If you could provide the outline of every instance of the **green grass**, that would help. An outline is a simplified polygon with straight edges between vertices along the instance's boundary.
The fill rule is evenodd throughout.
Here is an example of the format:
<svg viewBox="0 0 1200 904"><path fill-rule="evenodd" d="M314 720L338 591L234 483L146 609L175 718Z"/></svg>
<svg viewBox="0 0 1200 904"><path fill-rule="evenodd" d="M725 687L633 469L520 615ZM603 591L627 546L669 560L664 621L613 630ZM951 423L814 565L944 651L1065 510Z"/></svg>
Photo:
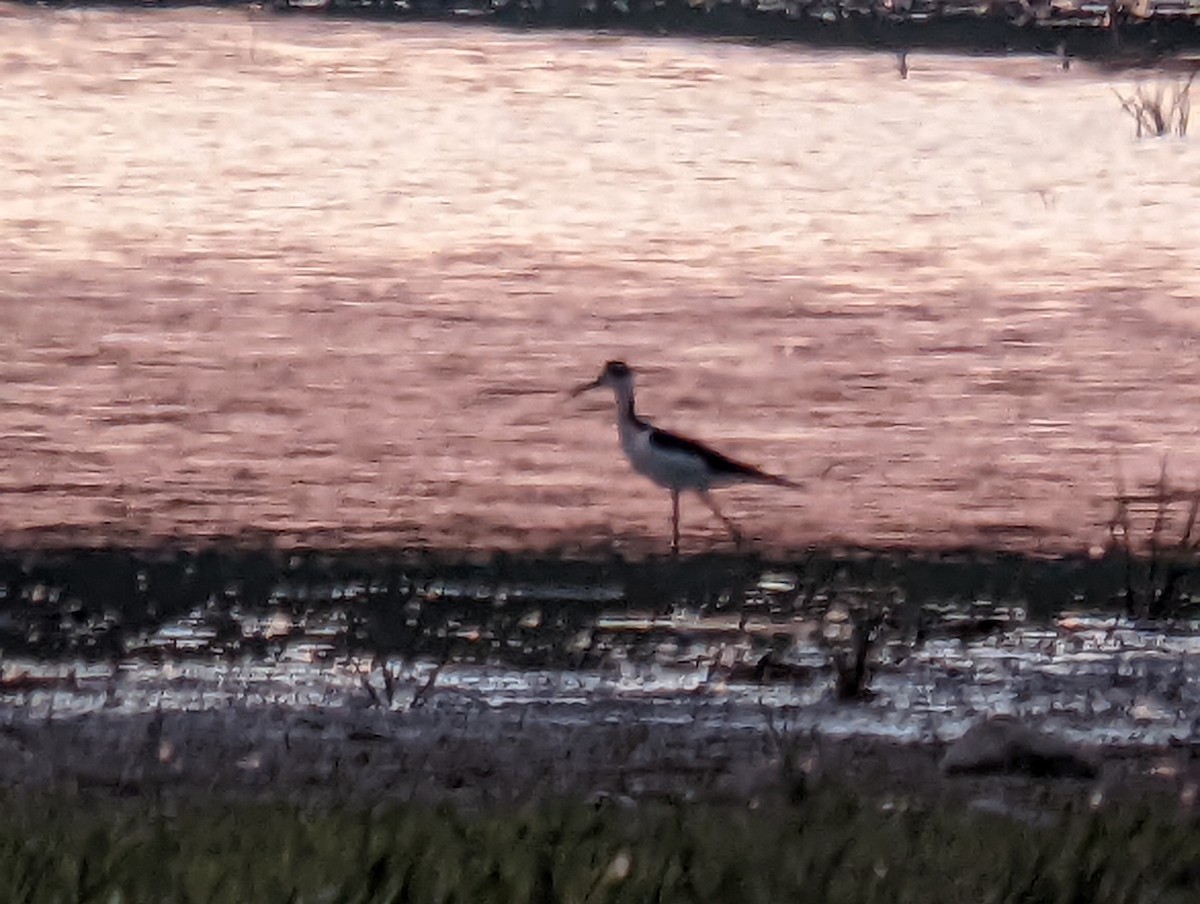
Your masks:
<svg viewBox="0 0 1200 904"><path fill-rule="evenodd" d="M205 803L170 814L146 801L8 799L0 812L0 900L8 902L347 902L716 902L855 902L1179 902L1200 900L1200 825L1171 806L1068 815L1056 826L1040 828L955 807L885 811L843 790L825 789L792 808L753 811L730 806L646 805L630 808L568 804L530 806L510 813L470 814L447 807L407 807L309 812L286 805Z"/></svg>

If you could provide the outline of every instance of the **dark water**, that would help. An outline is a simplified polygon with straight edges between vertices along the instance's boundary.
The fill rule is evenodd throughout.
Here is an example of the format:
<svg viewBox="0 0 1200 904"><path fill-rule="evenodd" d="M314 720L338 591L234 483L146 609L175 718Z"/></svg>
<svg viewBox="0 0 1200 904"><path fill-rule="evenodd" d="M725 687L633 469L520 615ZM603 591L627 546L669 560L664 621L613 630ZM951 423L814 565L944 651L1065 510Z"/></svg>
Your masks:
<svg viewBox="0 0 1200 904"><path fill-rule="evenodd" d="M606 704L649 702L648 719L693 719L698 711L741 727L776 719L794 729L925 741L953 736L982 715L1012 711L1065 734L1096 742L1159 744L1195 740L1200 728L1200 623L1192 618L1139 622L1118 606L1125 573L1118 562L1036 560L1013 556L816 555L789 564L731 557L606 563L494 559L482 564L454 563L416 554L230 553L141 555L95 552L32 555L4 560L8 591L0 617L4 655L4 698L30 718L242 707L406 710L435 705L452 711L532 706L548 719L602 718ZM849 704L836 698L835 661L852 650L855 628L872 616L869 699Z"/></svg>

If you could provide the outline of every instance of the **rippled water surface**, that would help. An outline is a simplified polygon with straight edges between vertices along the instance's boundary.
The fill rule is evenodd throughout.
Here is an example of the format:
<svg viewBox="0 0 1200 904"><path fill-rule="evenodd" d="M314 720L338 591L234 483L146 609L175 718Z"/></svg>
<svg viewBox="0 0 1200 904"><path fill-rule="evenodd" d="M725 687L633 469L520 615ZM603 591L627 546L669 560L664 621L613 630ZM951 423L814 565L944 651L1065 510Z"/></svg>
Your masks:
<svg viewBox="0 0 1200 904"><path fill-rule="evenodd" d="M376 543L517 549L592 546L662 548L669 504L619 459L606 399L567 401L561 392L618 355L643 368L641 402L648 413L771 469L800 478L837 466L802 492L729 489L726 508L761 545L778 548L827 541L1077 548L1097 542L1120 468L1131 485L1153 477L1165 452L1178 482L1192 486L1200 454L1196 235L1200 234L1200 170L1193 145L1180 140L1138 141L1111 90L1130 81L1043 59L914 55L908 81L897 79L890 56L699 41L247 15L244 11L47 11L0 6L0 169L0 526L9 542L47 536L122 541L267 532L317 544ZM685 547L704 550L725 540L706 511L685 504Z"/></svg>
<svg viewBox="0 0 1200 904"><path fill-rule="evenodd" d="M795 680L762 682L752 679L753 663L763 651L753 628L740 639L705 639L706 622L675 618L660 624L645 619L607 627L639 632L656 626L662 632L653 656L633 658L619 631L602 664L576 670L517 669L487 662L439 664L435 661L337 655L332 643L308 639L281 641L267 660L197 657L212 636L187 625L165 627L150 644L170 649L165 658L132 658L116 664L50 663L11 657L5 661L10 683L0 693L10 703L20 703L24 717L74 718L92 714L174 713L237 707L291 710L405 711L428 706L445 713L514 708L534 719L568 725L603 721L605 709L640 706L642 722L716 720L731 731L777 723L791 731L818 731L824 736L875 735L911 743L954 738L983 716L1009 712L1061 735L1092 743L1163 745L1194 742L1200 732L1200 643L1194 623L1166 635L1109 619L1076 619L1042 627L1025 625L983 641L943 640L911 649L896 640L884 652L884 662L871 682L872 698L852 706L835 700L827 647L812 637L787 648L785 661L796 667ZM775 630L799 629L815 636L818 627L798 623Z"/></svg>
<svg viewBox="0 0 1200 904"><path fill-rule="evenodd" d="M370 716L395 729L423 711L436 721L494 712L564 727L605 722L636 710L640 723L723 725L727 731L819 733L822 737L869 736L916 744L951 739L984 716L1007 712L1061 735L1093 743L1157 746L1194 743L1200 734L1200 628L1194 619L1142 623L1114 612L1056 611L970 595L941 600L928 590L911 598L896 585L863 586L845 576L817 580L815 571L708 563L689 589L685 566L643 565L621 574L593 570L589 579L498 580L483 570L337 582L305 581L300 575L262 588L256 603L240 578L206 597L190 565L165 612L148 571L135 578L145 594L104 603L80 598L79 577L38 585L7 601L0 627L0 704L21 721L209 711L270 712L293 719L316 713ZM839 666L872 614L865 697L849 700L837 693ZM195 590L195 606L182 601Z"/></svg>

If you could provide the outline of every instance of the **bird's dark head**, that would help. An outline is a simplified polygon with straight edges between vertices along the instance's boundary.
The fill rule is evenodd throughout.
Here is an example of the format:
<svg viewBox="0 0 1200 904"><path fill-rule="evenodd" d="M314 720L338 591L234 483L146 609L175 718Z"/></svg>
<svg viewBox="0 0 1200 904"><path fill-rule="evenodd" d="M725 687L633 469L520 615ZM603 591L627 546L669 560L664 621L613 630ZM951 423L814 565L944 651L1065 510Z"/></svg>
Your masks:
<svg viewBox="0 0 1200 904"><path fill-rule="evenodd" d="M576 387L572 392L573 396L596 388L607 387L617 390L632 387L633 377L633 371L625 362L617 360L611 360L606 363L599 376L594 380Z"/></svg>

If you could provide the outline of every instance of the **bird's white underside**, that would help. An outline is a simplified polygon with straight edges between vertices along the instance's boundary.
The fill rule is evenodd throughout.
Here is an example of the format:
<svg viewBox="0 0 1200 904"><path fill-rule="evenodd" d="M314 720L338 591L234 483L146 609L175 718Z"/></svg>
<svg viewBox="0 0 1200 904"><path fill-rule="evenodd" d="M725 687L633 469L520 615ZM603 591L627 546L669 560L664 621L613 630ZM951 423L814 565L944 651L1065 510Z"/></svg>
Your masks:
<svg viewBox="0 0 1200 904"><path fill-rule="evenodd" d="M712 471L701 458L682 450L666 449L652 445L650 439L651 430L622 423L620 427L620 436L623 449L635 471L643 475L662 487L678 491L693 490L702 492L712 487L733 481L732 474L727 480Z"/></svg>

